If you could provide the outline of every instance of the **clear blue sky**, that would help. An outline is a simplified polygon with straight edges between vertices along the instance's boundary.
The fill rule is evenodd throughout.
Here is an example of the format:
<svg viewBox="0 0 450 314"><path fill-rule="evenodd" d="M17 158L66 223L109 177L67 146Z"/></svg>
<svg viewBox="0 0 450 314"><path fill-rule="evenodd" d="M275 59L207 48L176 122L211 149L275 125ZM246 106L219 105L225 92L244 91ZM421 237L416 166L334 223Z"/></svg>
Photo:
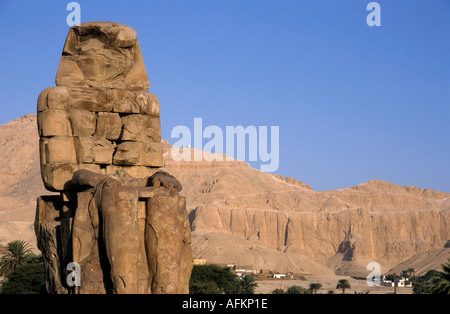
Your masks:
<svg viewBox="0 0 450 314"><path fill-rule="evenodd" d="M316 190L345 188L373 179L381 179L401 185L410 185L450 192L450 0L413 0L377 1L381 6L381 27L369 27L366 23L368 0L215 0L81 1L81 21L113 21L129 25L137 31L152 86L150 92L156 93L161 101L163 137L170 140L171 129L178 125L193 126L194 117L202 117L204 126L217 125L225 129L225 125L278 125L280 129L280 166L277 173L304 181ZM0 1L0 36L2 45L0 63L0 125L36 110L37 95L46 87L53 86L64 42L68 31L66 6L70 1Z"/></svg>

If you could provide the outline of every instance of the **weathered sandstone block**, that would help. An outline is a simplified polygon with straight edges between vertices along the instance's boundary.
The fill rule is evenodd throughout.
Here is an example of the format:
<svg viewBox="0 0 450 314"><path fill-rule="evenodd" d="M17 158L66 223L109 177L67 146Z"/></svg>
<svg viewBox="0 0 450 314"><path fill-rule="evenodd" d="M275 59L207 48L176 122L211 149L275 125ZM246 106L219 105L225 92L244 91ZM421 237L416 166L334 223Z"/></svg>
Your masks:
<svg viewBox="0 0 450 314"><path fill-rule="evenodd" d="M53 109L49 109L38 113L38 129L40 136L44 137L59 136L73 136L71 125L68 116L68 112L65 110Z"/></svg>
<svg viewBox="0 0 450 314"><path fill-rule="evenodd" d="M72 131L73 136L89 136L93 135L96 130L96 124L97 120L95 112L86 111L88 110L68 109L68 116L71 123Z"/></svg>
<svg viewBox="0 0 450 314"><path fill-rule="evenodd" d="M120 113L130 113L150 115L159 117L160 113L160 108L159 101L156 95L141 91L134 91L115 89L110 91L109 97L109 101L111 102L113 107L112 111Z"/></svg>
<svg viewBox="0 0 450 314"><path fill-rule="evenodd" d="M94 88L72 88L68 87L67 89L69 94L69 107L74 109L85 110L93 112L110 112L113 107L113 103L110 101L114 94L110 89Z"/></svg>
<svg viewBox="0 0 450 314"><path fill-rule="evenodd" d="M48 109L67 109L68 105L69 94L68 93L67 88L63 87L55 86L57 87L50 87L41 92L38 99L38 112Z"/></svg>
<svg viewBox="0 0 450 314"><path fill-rule="evenodd" d="M83 163L108 164L112 164L112 155L114 151L114 148L112 143L106 139L101 137L75 137L75 143L77 151L77 158L79 163Z"/></svg>
<svg viewBox="0 0 450 314"><path fill-rule="evenodd" d="M65 189L65 187L69 187L68 183L69 184L75 171L78 170L77 164L70 163L60 164L48 163L41 165L41 173L46 189L53 191L61 191Z"/></svg>
<svg viewBox="0 0 450 314"><path fill-rule="evenodd" d="M161 131L160 118L145 115L135 114L127 115L122 117L123 126L123 131L121 137L121 141L137 141L149 143L157 142L157 143L161 142Z"/></svg>
<svg viewBox="0 0 450 314"><path fill-rule="evenodd" d="M97 121L97 126L96 130L95 135L99 137L103 137L110 140L116 140L120 137L122 130L122 122L118 113L100 112Z"/></svg>
<svg viewBox="0 0 450 314"><path fill-rule="evenodd" d="M113 160L113 164L118 165L134 165L159 167L163 167L162 148L162 143L129 142L123 142L118 146Z"/></svg>
<svg viewBox="0 0 450 314"><path fill-rule="evenodd" d="M45 145L45 160L49 163L72 163L77 164L77 158L76 154L74 141L73 137L53 137L49 138Z"/></svg>

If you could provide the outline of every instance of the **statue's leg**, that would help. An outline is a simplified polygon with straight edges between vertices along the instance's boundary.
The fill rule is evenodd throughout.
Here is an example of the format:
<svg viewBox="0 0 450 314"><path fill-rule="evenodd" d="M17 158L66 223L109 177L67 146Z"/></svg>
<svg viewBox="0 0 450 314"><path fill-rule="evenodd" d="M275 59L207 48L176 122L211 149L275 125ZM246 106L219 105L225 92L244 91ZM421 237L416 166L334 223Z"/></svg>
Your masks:
<svg viewBox="0 0 450 314"><path fill-rule="evenodd" d="M114 287L114 292L119 294L132 293L149 293L148 273L147 266L142 246L141 235L139 231L138 210L138 194L136 188L125 187L118 185L109 186L105 185L103 189L101 208L101 217L103 229L103 239L106 251L111 268L111 276ZM141 279L145 276L145 280Z"/></svg>
<svg viewBox="0 0 450 314"><path fill-rule="evenodd" d="M191 229L188 214L186 210L186 197L179 197L179 220L182 230L182 242L180 266L180 286L178 293L181 294L189 294L189 285L190 277L193 266L192 252L191 245Z"/></svg>
<svg viewBox="0 0 450 314"><path fill-rule="evenodd" d="M81 286L75 288L80 293L94 294L98 293L103 294L109 289L105 287L104 272L101 266L100 256L97 242L99 230L98 211L96 200L98 196L94 195L94 188L86 191L77 193L77 207L74 218L72 228L73 261L80 265L81 277Z"/></svg>
<svg viewBox="0 0 450 314"><path fill-rule="evenodd" d="M152 293L159 294L171 294L188 293L188 286L192 263L190 244L190 231L188 219L185 208L184 201L180 199L178 191L163 189L147 201L147 205L145 237L146 249L152 283Z"/></svg>

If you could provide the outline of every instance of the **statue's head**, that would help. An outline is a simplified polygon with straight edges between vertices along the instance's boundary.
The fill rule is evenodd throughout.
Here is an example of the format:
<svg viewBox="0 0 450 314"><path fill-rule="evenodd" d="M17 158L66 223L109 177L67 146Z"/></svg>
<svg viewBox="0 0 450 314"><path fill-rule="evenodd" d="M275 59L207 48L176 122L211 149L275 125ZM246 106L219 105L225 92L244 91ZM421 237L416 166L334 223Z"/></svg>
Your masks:
<svg viewBox="0 0 450 314"><path fill-rule="evenodd" d="M53 191L71 190L71 180L75 171L82 169L108 175L121 171L125 171L134 178L150 176L163 165L159 102L157 96L147 92L150 85L137 37L136 31L125 25L109 22L89 22L71 28L66 40L56 78L56 86L45 89L40 95L38 101L38 127L40 139L41 174L46 188Z"/></svg>
<svg viewBox="0 0 450 314"><path fill-rule="evenodd" d="M66 41L56 79L57 86L100 87L148 91L150 85L138 41L136 31L126 25L109 22L88 22L71 28Z"/></svg>

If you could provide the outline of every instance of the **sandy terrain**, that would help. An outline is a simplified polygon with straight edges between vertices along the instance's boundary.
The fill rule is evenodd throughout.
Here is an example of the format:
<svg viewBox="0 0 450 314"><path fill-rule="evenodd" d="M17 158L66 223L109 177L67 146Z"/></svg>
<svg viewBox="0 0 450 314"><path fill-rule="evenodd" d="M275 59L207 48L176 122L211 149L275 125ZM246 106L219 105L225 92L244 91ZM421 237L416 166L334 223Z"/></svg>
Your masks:
<svg viewBox="0 0 450 314"><path fill-rule="evenodd" d="M341 279L346 279L350 282L351 288L346 290L346 294L351 294L365 292L369 291L369 294L381 294L392 293L394 288L382 286L368 287L366 280L358 280L348 276L339 276L317 275L305 275L306 280L294 280L282 279L262 281L257 281L258 285L255 292L257 294L261 293L266 294L271 292L276 289L282 289L286 291L290 286L300 286L304 288L309 288L309 283L322 283L322 288L317 292L325 294L331 289L336 295L343 292L340 290L336 289L337 282ZM397 294L412 294L412 288L404 287L397 287Z"/></svg>

